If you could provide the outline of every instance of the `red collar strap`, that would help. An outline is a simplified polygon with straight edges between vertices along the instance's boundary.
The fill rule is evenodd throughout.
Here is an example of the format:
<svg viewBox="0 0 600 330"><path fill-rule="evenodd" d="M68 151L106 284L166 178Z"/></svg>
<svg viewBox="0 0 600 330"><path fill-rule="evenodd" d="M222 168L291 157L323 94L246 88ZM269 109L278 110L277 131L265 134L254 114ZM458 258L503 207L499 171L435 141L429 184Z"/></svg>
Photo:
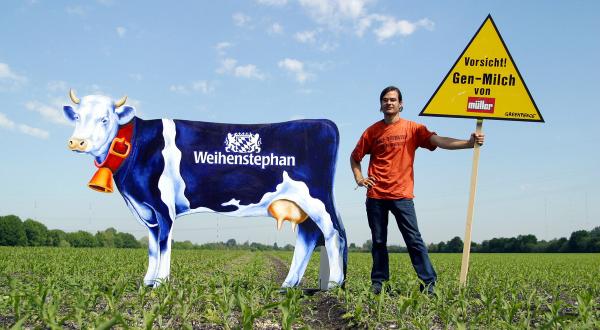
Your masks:
<svg viewBox="0 0 600 330"><path fill-rule="evenodd" d="M133 133L133 121L132 121L120 127L110 146L105 160L100 165L95 159L94 164L98 169L88 184L88 187L96 191L109 193L113 192L113 174L118 170L122 163L129 155L132 148L131 141Z"/></svg>
<svg viewBox="0 0 600 330"><path fill-rule="evenodd" d="M95 159L94 164L99 168L104 167L108 168L114 173L117 171L123 161L127 158L131 151L131 140L133 133L133 121L132 121L120 127L108 150L107 156L104 161L99 165Z"/></svg>

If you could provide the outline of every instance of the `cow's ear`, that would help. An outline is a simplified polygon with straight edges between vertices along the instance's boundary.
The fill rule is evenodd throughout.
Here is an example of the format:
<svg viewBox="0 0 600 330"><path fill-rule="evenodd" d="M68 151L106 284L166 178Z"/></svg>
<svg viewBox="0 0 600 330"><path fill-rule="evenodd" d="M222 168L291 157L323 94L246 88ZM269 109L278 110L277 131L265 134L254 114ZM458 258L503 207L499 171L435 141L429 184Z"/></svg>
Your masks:
<svg viewBox="0 0 600 330"><path fill-rule="evenodd" d="M67 105L63 106L63 111L65 116L69 121L73 122L77 119L77 115L74 110L70 105Z"/></svg>
<svg viewBox="0 0 600 330"><path fill-rule="evenodd" d="M135 115L135 108L131 106L126 105L116 109L115 112L117 114L118 118L118 123L121 125L125 124L132 120Z"/></svg>

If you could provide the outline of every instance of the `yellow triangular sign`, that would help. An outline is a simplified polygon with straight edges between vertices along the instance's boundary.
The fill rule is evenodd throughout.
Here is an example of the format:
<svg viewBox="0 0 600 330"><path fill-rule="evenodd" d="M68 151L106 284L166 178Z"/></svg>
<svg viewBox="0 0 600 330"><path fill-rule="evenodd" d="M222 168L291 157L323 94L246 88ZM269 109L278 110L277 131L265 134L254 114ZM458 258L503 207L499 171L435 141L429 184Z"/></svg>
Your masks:
<svg viewBox="0 0 600 330"><path fill-rule="evenodd" d="M419 115L428 116L455 117L523 121L544 122L542 117L491 16L489 14L483 23L423 109Z"/></svg>

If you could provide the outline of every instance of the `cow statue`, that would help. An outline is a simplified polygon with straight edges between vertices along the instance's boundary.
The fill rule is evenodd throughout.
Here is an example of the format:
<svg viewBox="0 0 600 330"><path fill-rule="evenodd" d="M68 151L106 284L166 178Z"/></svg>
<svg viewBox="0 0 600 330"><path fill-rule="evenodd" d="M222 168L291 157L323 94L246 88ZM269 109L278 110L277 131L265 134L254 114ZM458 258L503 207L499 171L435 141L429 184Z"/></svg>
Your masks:
<svg viewBox="0 0 600 330"><path fill-rule="evenodd" d="M149 286L157 286L169 277L173 221L180 216L201 212L214 212L235 217L268 216L275 218L279 230L286 219L298 233L291 265L282 287L298 286L314 249L318 245L325 245L329 267L327 289L344 283L347 263L347 244L345 230L334 203L333 184L339 137L336 125L328 120L300 120L269 124L229 124L165 119L143 120L135 116L135 109L125 104L127 96L115 102L106 96L90 95L79 99L71 89L69 98L76 106L64 105L64 114L76 126L68 144L69 150L93 155L98 170L88 185L92 189L104 192L113 192L113 181L133 214L149 231L149 261L144 283Z"/></svg>

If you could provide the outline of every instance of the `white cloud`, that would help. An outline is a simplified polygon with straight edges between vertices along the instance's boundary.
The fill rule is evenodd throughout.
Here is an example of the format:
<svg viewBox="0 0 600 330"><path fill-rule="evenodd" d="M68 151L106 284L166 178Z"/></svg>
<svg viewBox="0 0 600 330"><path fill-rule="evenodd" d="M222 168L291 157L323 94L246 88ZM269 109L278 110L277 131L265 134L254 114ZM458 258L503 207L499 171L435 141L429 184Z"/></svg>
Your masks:
<svg viewBox="0 0 600 330"><path fill-rule="evenodd" d="M49 133L47 131L37 128L29 126L24 124L20 124L19 126L19 130L23 133L37 138L46 139L49 137Z"/></svg>
<svg viewBox="0 0 600 330"><path fill-rule="evenodd" d="M39 138L46 139L49 137L49 133L47 131L37 128L33 127L23 124L17 124L11 120L4 114L0 112L0 127L11 130L13 130L16 128L22 133Z"/></svg>
<svg viewBox="0 0 600 330"><path fill-rule="evenodd" d="M249 26L248 25L252 18L240 12L237 12L232 15L233 20L235 25L241 27Z"/></svg>
<svg viewBox="0 0 600 330"><path fill-rule="evenodd" d="M307 12L312 19L319 24L335 31L352 29L356 35L361 37L369 30L373 32L379 42L398 36L406 36L410 35L420 28L424 28L430 30L434 28L434 23L430 20L426 18L413 22L402 19L398 19L392 16L373 13L369 13L367 6L375 1L372 0L299 0L300 4Z"/></svg>
<svg viewBox="0 0 600 330"><path fill-rule="evenodd" d="M410 35L415 32L419 28L425 28L429 30L433 29L434 23L430 20L426 18L420 20L416 22L412 22L405 20L396 20L395 18L388 16L376 16L375 19L381 22L381 26L373 31L377 38L381 42L387 39L397 36L406 36Z"/></svg>
<svg viewBox="0 0 600 330"><path fill-rule="evenodd" d="M214 86L207 81L203 80L199 81L196 81L192 83L192 90L200 92L204 94L212 93L214 90Z"/></svg>
<svg viewBox="0 0 600 330"><path fill-rule="evenodd" d="M63 92L68 90L68 87L66 82L64 81L51 81L47 83L47 89L52 92Z"/></svg>
<svg viewBox="0 0 600 330"><path fill-rule="evenodd" d="M192 92L199 92L203 94L209 94L214 92L214 85L208 81L204 80L199 80L192 83L188 85L170 85L169 90L175 93L184 94L189 94Z"/></svg>
<svg viewBox="0 0 600 330"><path fill-rule="evenodd" d="M217 73L221 74L228 73L232 72L237 64L237 60L236 60L232 58L226 58L222 60L221 61L221 65L222 66L217 69Z"/></svg>
<svg viewBox="0 0 600 330"><path fill-rule="evenodd" d="M324 52L330 52L336 49L337 49L338 45L337 43L327 42L322 42L318 49Z"/></svg>
<svg viewBox="0 0 600 330"><path fill-rule="evenodd" d="M8 129L14 129L15 125L15 123L8 118L5 114L1 113L0 114L0 127L2 127Z"/></svg>
<svg viewBox="0 0 600 330"><path fill-rule="evenodd" d="M215 47L219 56L223 56L227 53L226 52L227 49L232 47L234 45L228 42L219 42Z"/></svg>
<svg viewBox="0 0 600 330"><path fill-rule="evenodd" d="M320 24L327 25L335 29L341 28L342 24L347 21L352 21L366 15L366 5L373 1L369 0L300 0L300 5L307 10L309 14L314 20Z"/></svg>
<svg viewBox="0 0 600 330"><path fill-rule="evenodd" d="M304 63L298 60L294 59L287 58L278 62L278 66L283 69L291 73L295 76L295 80L301 84L305 82L313 76L313 75L307 72L304 67Z"/></svg>
<svg viewBox="0 0 600 330"><path fill-rule="evenodd" d="M425 18L418 21L417 20L417 25L431 31L432 30L434 29L435 25L435 23L427 18Z"/></svg>
<svg viewBox="0 0 600 330"><path fill-rule="evenodd" d="M171 85L169 88L170 91L176 93L185 94L189 93L186 86L182 85Z"/></svg>
<svg viewBox="0 0 600 330"><path fill-rule="evenodd" d="M362 37L367 30L372 26L372 17L361 17L357 22L355 28L355 32L357 36Z"/></svg>
<svg viewBox="0 0 600 330"><path fill-rule="evenodd" d="M29 110L37 113L47 120L54 123L70 126L71 124L64 116L62 110L62 106L59 104L50 105L42 103L38 101L29 101L25 103L25 107ZM54 103L59 103L58 101Z"/></svg>
<svg viewBox="0 0 600 330"><path fill-rule="evenodd" d="M72 6L67 6L65 10L66 10L67 14L75 16L78 16L82 17L86 15L87 11L83 6L77 5L70 5Z"/></svg>
<svg viewBox="0 0 600 330"><path fill-rule="evenodd" d="M287 0L256 0L256 2L263 5L272 6L284 6L287 4Z"/></svg>
<svg viewBox="0 0 600 330"><path fill-rule="evenodd" d="M294 38L298 41L302 43L314 43L316 40L315 36L316 36L317 31L303 31L301 32L297 32L294 36Z"/></svg>
<svg viewBox="0 0 600 330"><path fill-rule="evenodd" d="M12 71L8 64L4 63L0 63L0 91L13 90L17 89L27 82L27 78Z"/></svg>
<svg viewBox="0 0 600 330"><path fill-rule="evenodd" d="M266 76L258 69L256 65L252 64L242 65L237 65L237 60L232 58L226 58L221 61L221 65L216 71L217 73L222 74L231 74L237 77L252 79L264 80Z"/></svg>
<svg viewBox="0 0 600 330"><path fill-rule="evenodd" d="M277 23L273 23L269 28L268 31L270 34L283 34L284 30L282 25L276 22Z"/></svg>
<svg viewBox="0 0 600 330"><path fill-rule="evenodd" d="M325 52L329 52L334 50L339 46L336 42L325 40L321 37L318 37L323 35L323 29L319 29L317 30L309 30L298 32L293 36L295 40L301 43L310 44L316 46L318 50Z"/></svg>
<svg viewBox="0 0 600 330"><path fill-rule="evenodd" d="M294 59L286 58L278 63L278 66L286 69L293 72L302 71L304 66L302 62L298 60Z"/></svg>
<svg viewBox="0 0 600 330"><path fill-rule="evenodd" d="M382 41L396 35L402 35L404 36L412 34L415 31L416 27L415 25L405 20L400 20L396 21L393 17L385 20L379 28L374 30L374 32L378 38L379 41Z"/></svg>
<svg viewBox="0 0 600 330"><path fill-rule="evenodd" d="M120 26L116 28L116 31L118 35L120 38L124 38L127 31L127 29L123 27Z"/></svg>
<svg viewBox="0 0 600 330"><path fill-rule="evenodd" d="M256 66L252 64L247 64L249 65L239 66L235 67L234 71L234 75L237 77L241 77L250 79L254 79L263 80L265 77Z"/></svg>

